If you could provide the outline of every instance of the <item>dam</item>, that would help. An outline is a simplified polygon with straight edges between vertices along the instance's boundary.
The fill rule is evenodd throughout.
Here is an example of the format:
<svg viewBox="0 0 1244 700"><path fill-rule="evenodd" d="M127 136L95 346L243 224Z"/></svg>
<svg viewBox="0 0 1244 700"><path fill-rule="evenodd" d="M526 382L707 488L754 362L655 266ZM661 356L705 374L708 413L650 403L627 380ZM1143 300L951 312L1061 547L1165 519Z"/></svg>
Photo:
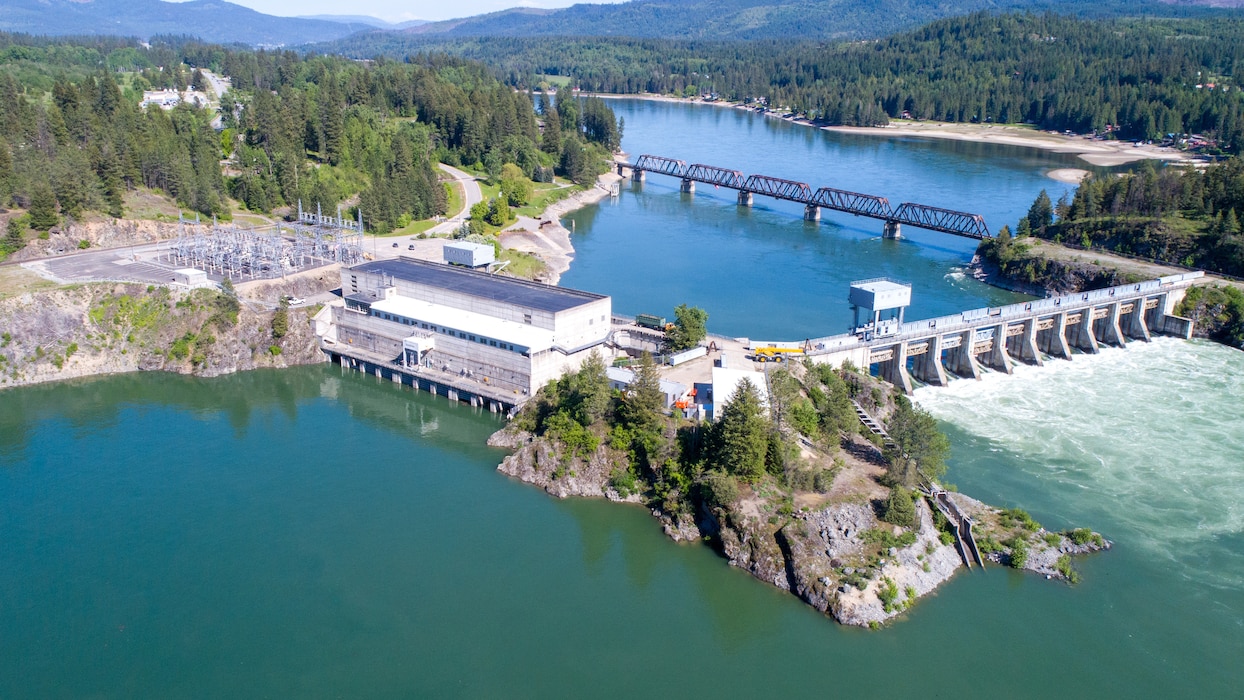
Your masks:
<svg viewBox="0 0 1244 700"><path fill-rule="evenodd" d="M952 376L978 379L983 368L1010 374L1017 361L1042 366L1045 356L1070 360L1074 351L1097 353L1102 345L1124 347L1130 340L1147 341L1155 334L1191 338L1193 321L1173 313L1187 291L1205 273L1197 271L1142 282L996 307L976 309L942 317L909 322L873 319L850 333L779 345L803 347L804 354L816 362L840 366L847 361L862 369L872 367L877 375L909 394L914 390L913 380L936 386L945 386ZM899 283L887 280L869 280L859 284L880 282L901 287Z"/></svg>

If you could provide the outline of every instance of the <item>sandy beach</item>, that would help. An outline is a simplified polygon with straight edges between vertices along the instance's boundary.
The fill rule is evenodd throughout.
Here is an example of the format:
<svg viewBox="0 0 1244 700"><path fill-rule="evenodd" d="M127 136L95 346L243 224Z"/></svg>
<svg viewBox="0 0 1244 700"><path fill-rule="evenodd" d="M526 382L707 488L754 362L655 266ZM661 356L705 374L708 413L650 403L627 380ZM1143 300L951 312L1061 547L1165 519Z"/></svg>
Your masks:
<svg viewBox="0 0 1244 700"><path fill-rule="evenodd" d="M599 176L594 186L552 204L543 211L538 219L522 217L500 234L499 241L504 248L516 250L538 256L548 267L548 273L539 280L551 285L557 285L561 274L568 270L574 255L574 249L570 237L570 231L561 224L560 217L570 212L596 203L609 196L611 187L621 179L616 173L610 172Z"/></svg>
<svg viewBox="0 0 1244 700"><path fill-rule="evenodd" d="M784 117L775 112L765 112L766 116L836 132L888 137L923 137L1017 146L1073 154L1091 165L1110 167L1147 159L1174 161L1190 160L1188 155L1175 149L1120 141L1103 141L1089 137L1053 133L1019 125L973 124L894 120L888 126L872 127L822 126L807 119L796 117ZM680 98L649 94L627 95L602 95L601 98L622 99L641 99L654 101L704 105L753 110L753 107L726 101L706 101L695 98ZM1065 182L1078 182L1084 176L1071 180L1076 169L1059 169L1048 173L1052 178Z"/></svg>
<svg viewBox="0 0 1244 700"><path fill-rule="evenodd" d="M1089 164L1100 166L1115 166L1146 159L1177 161L1190 160L1186 154L1175 149L1118 141L1101 141L1091 137L1056 134L1019 126L1003 125L895 121L884 127L821 127L830 131L877 136L934 138L1035 148L1060 153L1074 154ZM1068 169L1050 173L1061 173L1067 178Z"/></svg>

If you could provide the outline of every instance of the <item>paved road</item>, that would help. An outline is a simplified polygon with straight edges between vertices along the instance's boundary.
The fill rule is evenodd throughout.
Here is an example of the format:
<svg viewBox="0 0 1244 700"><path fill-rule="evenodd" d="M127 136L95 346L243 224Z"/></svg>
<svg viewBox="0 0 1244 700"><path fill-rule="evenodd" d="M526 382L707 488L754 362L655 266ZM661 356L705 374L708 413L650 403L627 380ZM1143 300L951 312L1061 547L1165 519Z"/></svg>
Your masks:
<svg viewBox="0 0 1244 700"><path fill-rule="evenodd" d="M231 86L231 80L213 73L214 72L204 69L201 72L208 81L218 103L220 98Z"/></svg>
<svg viewBox="0 0 1244 700"><path fill-rule="evenodd" d="M465 193L464 204L461 210L428 231L431 233L449 233L459 228L469 217L470 208L475 204L483 201L482 191L474 176L456 168L443 164L439 164L440 169L450 175L456 181L463 186Z"/></svg>

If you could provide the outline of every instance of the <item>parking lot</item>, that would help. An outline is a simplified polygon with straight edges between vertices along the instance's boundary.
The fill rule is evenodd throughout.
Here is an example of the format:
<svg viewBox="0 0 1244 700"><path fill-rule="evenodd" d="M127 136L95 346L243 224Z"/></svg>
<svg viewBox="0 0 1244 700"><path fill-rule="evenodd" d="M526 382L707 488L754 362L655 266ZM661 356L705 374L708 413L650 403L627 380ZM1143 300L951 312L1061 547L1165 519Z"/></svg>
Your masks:
<svg viewBox="0 0 1244 700"><path fill-rule="evenodd" d="M22 266L48 279L61 283L100 281L118 281L166 284L173 281L172 267L151 259L152 247L144 246L134 249L90 251L26 262Z"/></svg>

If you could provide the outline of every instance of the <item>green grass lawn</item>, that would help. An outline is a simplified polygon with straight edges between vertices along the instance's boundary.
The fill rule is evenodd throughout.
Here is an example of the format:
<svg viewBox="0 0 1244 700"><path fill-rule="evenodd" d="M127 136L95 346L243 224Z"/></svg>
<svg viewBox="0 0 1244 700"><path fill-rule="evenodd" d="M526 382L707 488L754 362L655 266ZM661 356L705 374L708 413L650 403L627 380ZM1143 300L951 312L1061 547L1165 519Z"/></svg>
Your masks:
<svg viewBox="0 0 1244 700"><path fill-rule="evenodd" d="M507 249L502 251L499 260L509 262L504 271L510 275L526 279L533 279L539 274L547 270L547 266L538 258L532 255L515 250Z"/></svg>
<svg viewBox="0 0 1244 700"><path fill-rule="evenodd" d="M560 186L548 183L541 183L536 185L531 201L527 204L516 209L517 215L538 218L545 209L552 204L568 197L574 193L582 190L582 188L571 186Z"/></svg>

